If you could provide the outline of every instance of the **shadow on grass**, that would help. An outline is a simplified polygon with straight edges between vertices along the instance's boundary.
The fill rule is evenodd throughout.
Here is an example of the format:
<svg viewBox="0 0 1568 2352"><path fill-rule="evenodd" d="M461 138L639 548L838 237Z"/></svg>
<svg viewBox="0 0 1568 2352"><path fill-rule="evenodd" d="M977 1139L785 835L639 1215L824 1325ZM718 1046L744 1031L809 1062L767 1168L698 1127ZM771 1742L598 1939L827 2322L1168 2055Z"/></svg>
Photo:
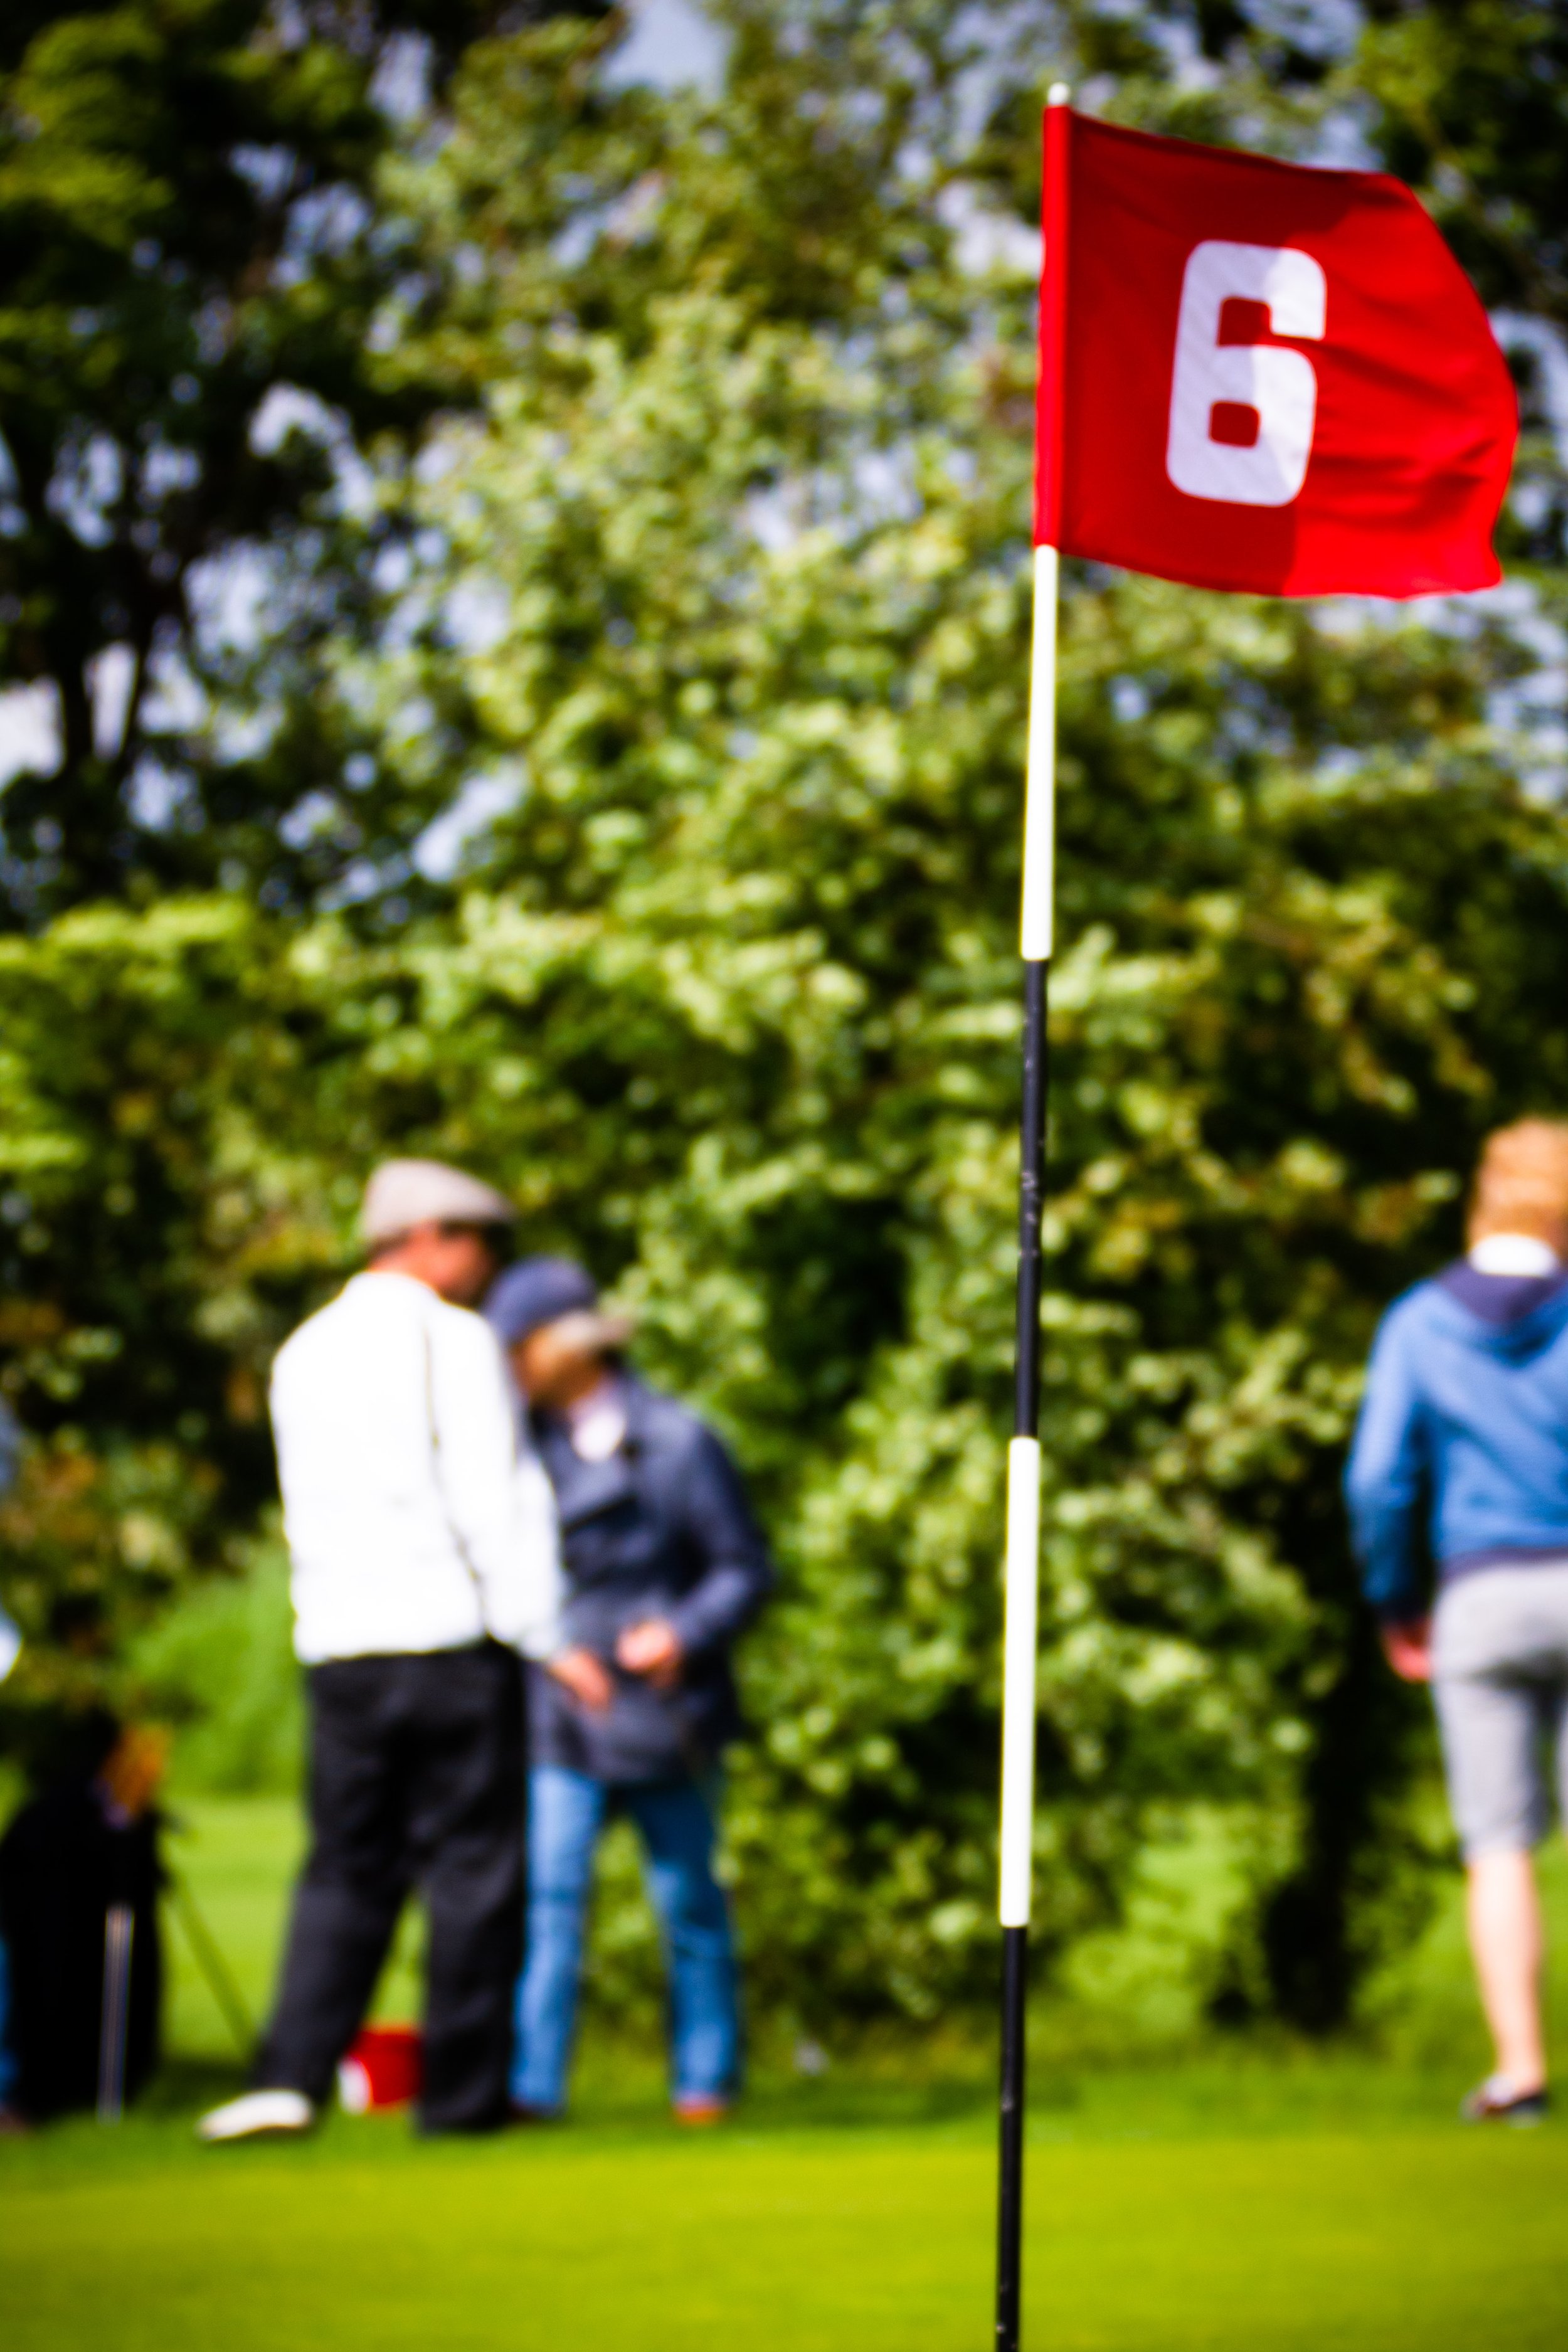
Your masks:
<svg viewBox="0 0 1568 2352"><path fill-rule="evenodd" d="M175 2054L166 2059L138 2101L135 2112L151 2119L192 2118L210 2107L238 2095L247 2085L246 2072L238 2063Z"/></svg>
<svg viewBox="0 0 1568 2352"><path fill-rule="evenodd" d="M1316 2047L1271 2042L1210 2044L1158 2063L1137 2060L1121 2067L1036 2064L1027 2098L1032 2138L1203 2137L1385 2129L1450 2119L1468 2080L1462 2060L1442 2069L1393 2063L1352 2043ZM987 2068L940 2075L913 2062L903 2078L885 2059L867 2069L849 2063L809 2081L759 2067L724 2130L751 2136L921 2132L984 2138L995 2126L995 2091ZM567 2146L577 2138L695 2137L673 2125L661 2079L642 2053L631 2053L624 2071L601 2051L565 2119L527 2135ZM175 2057L167 2063L136 2110L151 2125L188 2124L201 2110L244 2087L240 2070L214 2061ZM322 2121L331 2137L363 2132L363 2123L333 2114ZM407 2130L408 2116L373 2118L379 2130Z"/></svg>

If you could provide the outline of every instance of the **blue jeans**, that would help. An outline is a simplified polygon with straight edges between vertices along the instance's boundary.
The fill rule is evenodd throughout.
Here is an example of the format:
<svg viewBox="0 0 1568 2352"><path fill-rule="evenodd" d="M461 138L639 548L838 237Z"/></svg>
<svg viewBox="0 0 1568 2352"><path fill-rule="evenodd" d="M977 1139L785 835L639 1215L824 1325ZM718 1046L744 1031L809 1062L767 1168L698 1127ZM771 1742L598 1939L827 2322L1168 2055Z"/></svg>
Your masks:
<svg viewBox="0 0 1568 2352"><path fill-rule="evenodd" d="M595 1852L612 1804L630 1814L644 1843L647 1887L660 1927L669 1975L671 2056L675 2100L722 2097L736 2085L740 2051L738 1970L726 1897L712 1874L717 1785L690 1780L612 1787L564 1767L542 1764L530 1774L528 1940L526 1963L517 1986L513 2099L535 2111L558 2112L564 2106Z"/></svg>

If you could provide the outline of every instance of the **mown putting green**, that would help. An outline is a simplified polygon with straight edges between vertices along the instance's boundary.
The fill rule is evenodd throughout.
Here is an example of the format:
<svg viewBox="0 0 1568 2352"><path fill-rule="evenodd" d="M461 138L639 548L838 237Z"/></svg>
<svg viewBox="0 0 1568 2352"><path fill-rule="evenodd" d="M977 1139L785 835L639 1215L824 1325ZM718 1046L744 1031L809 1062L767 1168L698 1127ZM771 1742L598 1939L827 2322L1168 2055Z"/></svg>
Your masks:
<svg viewBox="0 0 1568 2352"><path fill-rule="evenodd" d="M222 2017L174 1930L171 1933L173 2069L146 2108L113 2130L81 2121L0 2149L0 2347L17 2352L983 2352L989 2344L994 2179L990 2089L977 2060L851 2068L809 2084L763 2077L736 2126L700 2140L679 2136L662 2117L657 2054L588 2042L580 2123L479 2145L419 2145L402 2118L332 2119L311 2144L207 2154L191 2141L198 2105L237 2086ZM1390 1994L1404 2055L1301 2051L1245 2038L1147 2063L1089 2063L1047 2032L1036 2074L1029 2163L1027 2352L1531 2352L1568 2345L1568 2131L1467 2133L1452 2120L1454 2102L1484 2059L1455 1905L1450 1901ZM266 2004L300 1828L289 1803L237 1800L197 1804L176 1851L253 2011ZM1548 1871L1560 1980L1568 1945L1568 1873L1555 1853ZM381 1990L384 2013L410 2013L416 1989L406 1949Z"/></svg>
<svg viewBox="0 0 1568 2352"><path fill-rule="evenodd" d="M175 2352L221 2342L226 2352L550 2348L550 2352L979 2352L987 2342L992 2160L978 2116L919 2128L745 2129L693 2142L655 2126L584 2128L468 2147L411 2145L400 2122L333 2123L316 2145L205 2155L186 2145L184 2125L131 2122L116 2137L82 2126L0 2155L0 2342L15 2352ZM1556 2352L1568 2337L1568 2267L1563 2259L1568 2134L1467 2134L1448 2125L1415 2129L1111 2140L1043 2137L1030 2151L1029 2338L1052 2352L1459 2352L1491 2344Z"/></svg>

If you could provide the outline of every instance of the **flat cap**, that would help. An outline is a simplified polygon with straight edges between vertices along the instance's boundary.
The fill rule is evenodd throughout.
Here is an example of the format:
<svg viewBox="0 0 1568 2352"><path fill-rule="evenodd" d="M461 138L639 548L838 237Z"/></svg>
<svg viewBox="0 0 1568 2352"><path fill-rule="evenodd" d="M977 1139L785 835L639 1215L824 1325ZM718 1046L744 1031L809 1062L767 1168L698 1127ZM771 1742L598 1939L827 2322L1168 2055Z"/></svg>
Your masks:
<svg viewBox="0 0 1568 2352"><path fill-rule="evenodd" d="M436 1160L401 1159L385 1161L374 1170L366 1187L361 1219L363 1238L372 1245L386 1243L423 1223L433 1223L482 1226L510 1225L518 1213L500 1192L464 1171Z"/></svg>
<svg viewBox="0 0 1568 2352"><path fill-rule="evenodd" d="M487 1295L482 1311L504 1346L511 1348L545 1326L573 1318L581 1325L581 1337L587 1345L610 1349L625 1346L634 1328L629 1318L601 1312L597 1287L586 1270L570 1259L539 1256L524 1260L502 1272Z"/></svg>

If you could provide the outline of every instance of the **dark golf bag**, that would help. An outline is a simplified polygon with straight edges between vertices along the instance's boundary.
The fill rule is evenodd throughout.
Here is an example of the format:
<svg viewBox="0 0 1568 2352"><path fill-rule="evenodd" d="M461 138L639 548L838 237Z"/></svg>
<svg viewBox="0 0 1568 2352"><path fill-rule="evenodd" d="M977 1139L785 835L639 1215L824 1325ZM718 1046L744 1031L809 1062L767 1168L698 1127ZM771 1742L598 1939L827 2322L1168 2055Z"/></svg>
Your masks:
<svg viewBox="0 0 1568 2352"><path fill-rule="evenodd" d="M8 2040L16 2072L14 2103L30 2119L40 2121L97 2105L105 2075L101 2038L107 2014L114 2042L123 2032L123 2096L133 2096L158 2063L163 1967L156 1899L162 1881L156 1813L124 1822L114 1821L96 1783L86 1779L63 1781L23 1807L0 1843L0 1933L7 1948L10 1984ZM109 1969L110 1997L106 2002L106 1946L120 1956ZM110 2049L109 2080L118 2074L117 2050Z"/></svg>

